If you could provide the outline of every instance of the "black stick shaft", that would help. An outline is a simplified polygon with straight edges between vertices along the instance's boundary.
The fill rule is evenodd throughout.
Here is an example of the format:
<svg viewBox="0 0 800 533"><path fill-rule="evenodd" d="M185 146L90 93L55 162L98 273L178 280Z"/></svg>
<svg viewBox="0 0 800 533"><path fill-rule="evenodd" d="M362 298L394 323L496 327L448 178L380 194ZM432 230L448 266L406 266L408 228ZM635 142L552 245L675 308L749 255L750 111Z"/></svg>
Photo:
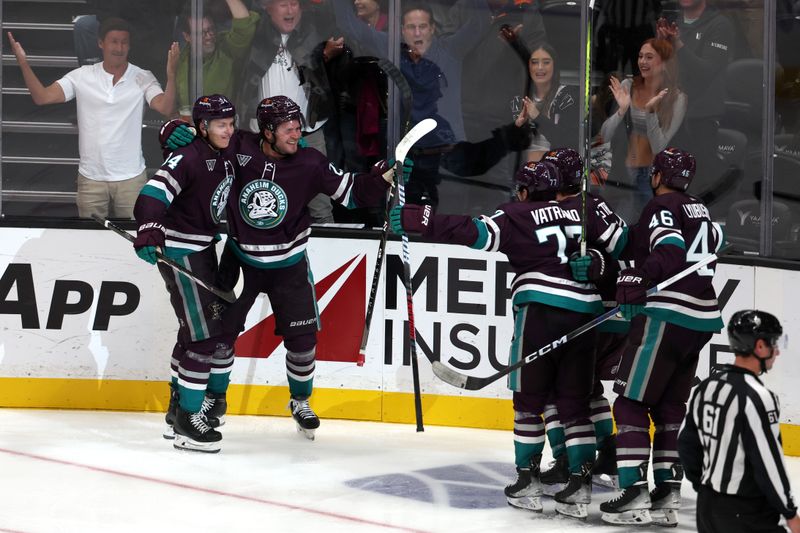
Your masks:
<svg viewBox="0 0 800 533"><path fill-rule="evenodd" d="M383 226L375 266L373 273L364 325L357 363L359 367L364 364L366 355L366 347L368 342L380 278L385 257L385 250L388 237L388 213L394 203L394 190L392 187L387 200ZM382 58L378 60L378 65L381 69L394 83L400 92L404 111L402 135L406 135L410 128L410 115L413 104L413 96L409 85L398 68L388 60ZM400 171L402 172L402 161Z"/></svg>
<svg viewBox="0 0 800 533"><path fill-rule="evenodd" d="M170 258L165 256L160 251L156 251L156 256L158 260L184 275L213 294L226 301L232 303L236 301L235 296L230 292L225 292L197 277L192 272ZM112 222L96 215L91 217L105 227L111 230L126 239L132 243L135 241L134 237L124 230Z"/></svg>
<svg viewBox="0 0 800 533"><path fill-rule="evenodd" d="M516 363L510 365L490 376L482 377L468 376L445 366L437 360L433 364L434 375L451 385L468 390L479 390L548 353L554 349L564 344L590 330L614 316L619 310L619 305L601 315L532 352ZM719 255L728 247L721 248L716 254L711 254L651 288L647 290L647 295L651 296L714 261L718 259Z"/></svg>

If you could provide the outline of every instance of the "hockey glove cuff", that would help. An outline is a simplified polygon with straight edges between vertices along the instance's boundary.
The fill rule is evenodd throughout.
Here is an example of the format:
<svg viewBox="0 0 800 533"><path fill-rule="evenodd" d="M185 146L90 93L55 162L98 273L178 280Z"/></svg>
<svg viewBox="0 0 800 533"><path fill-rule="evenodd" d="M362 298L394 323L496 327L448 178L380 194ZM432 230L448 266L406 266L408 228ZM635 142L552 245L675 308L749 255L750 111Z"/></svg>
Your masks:
<svg viewBox="0 0 800 533"><path fill-rule="evenodd" d="M396 160L392 159L387 160L380 160L373 165L372 170L373 175L379 175L386 181L392 185L396 183L394 169ZM404 161L402 168L404 182L407 182L413 169L413 161L407 157Z"/></svg>
<svg viewBox="0 0 800 533"><path fill-rule="evenodd" d="M138 256L142 259L151 264L157 263L157 251L164 247L166 230L163 225L156 222L150 222L141 225L137 231L137 235L134 241L134 247Z"/></svg>
<svg viewBox="0 0 800 533"><path fill-rule="evenodd" d="M397 234L403 235L407 233L418 233L422 234L426 233L432 214L432 209L430 205L416 205L408 204L404 206L395 206L390 212L390 226L393 232Z"/></svg>
<svg viewBox="0 0 800 533"><path fill-rule="evenodd" d="M196 135L196 130L185 121L178 119L173 119L163 124L159 134L159 139L162 149L167 150L173 150L190 144L194 139Z"/></svg>
<svg viewBox="0 0 800 533"><path fill-rule="evenodd" d="M594 282L600 280L604 276L606 269L605 260L602 253L598 250L590 248L586 250L586 256L581 256L577 251L570 256L569 263L573 277L577 281L585 282L587 281Z"/></svg>
<svg viewBox="0 0 800 533"><path fill-rule="evenodd" d="M616 299L620 307L620 313L624 319L630 320L635 316L643 312L647 299L646 295L648 283L647 277L642 270L634 268L620 270L617 280Z"/></svg>

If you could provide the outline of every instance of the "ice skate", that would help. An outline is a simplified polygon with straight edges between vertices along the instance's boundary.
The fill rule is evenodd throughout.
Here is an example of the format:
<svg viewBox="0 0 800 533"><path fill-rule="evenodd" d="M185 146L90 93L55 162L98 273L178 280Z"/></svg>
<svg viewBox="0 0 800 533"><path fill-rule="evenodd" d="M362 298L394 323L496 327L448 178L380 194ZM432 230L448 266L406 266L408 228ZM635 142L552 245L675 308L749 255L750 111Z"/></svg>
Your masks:
<svg viewBox="0 0 800 533"><path fill-rule="evenodd" d="M177 385L171 383L169 384L170 390L170 396L168 408L165 415L165 422L166 426L162 434L165 439L171 440L175 438L175 435L173 427L179 400L179 394Z"/></svg>
<svg viewBox="0 0 800 533"><path fill-rule="evenodd" d="M594 466L592 473L594 483L601 486L612 488L618 488L618 474L616 460L616 449L615 436L611 435L605 439L598 451Z"/></svg>
<svg viewBox="0 0 800 533"><path fill-rule="evenodd" d="M583 463L578 473L571 473L568 481L565 487L559 492L555 494L554 498L556 502L556 512L563 515L585 520L588 515L588 506L591 501L592 489L592 462Z"/></svg>
<svg viewBox="0 0 800 533"><path fill-rule="evenodd" d="M541 496L542 494L542 485L539 478L540 472L539 470L540 466L541 455L537 455L532 459L530 468L517 467L517 480L512 484L505 487L504 491L508 504L514 507L538 512L542 512Z"/></svg>
<svg viewBox="0 0 800 533"><path fill-rule="evenodd" d="M218 393L206 392L201 408L200 412L206 417L208 425L215 428L225 425L225 416L227 409L226 393Z"/></svg>
<svg viewBox="0 0 800 533"><path fill-rule="evenodd" d="M651 517L654 524L666 527L677 527L678 523L678 512L681 506L681 502L680 487L683 476L683 470L680 465L676 464L672 468L672 478L659 484L650 492L651 508Z"/></svg>
<svg viewBox="0 0 800 533"><path fill-rule="evenodd" d="M204 415L200 413L189 413L178 406L174 424L175 437L174 448L209 453L218 453L221 449L221 444L222 434L209 426Z"/></svg>
<svg viewBox="0 0 800 533"><path fill-rule="evenodd" d="M320 420L310 407L307 398L291 397L288 408L292 413L292 415L297 425L297 431L302 434L307 438L311 440L315 440L315 431L320 425Z"/></svg>
<svg viewBox="0 0 800 533"><path fill-rule="evenodd" d="M600 508L602 512L602 520L608 523L626 525L645 525L653 523L650 513L651 503L646 481L639 481L633 485L622 490L620 494L614 498L606 502L601 503Z"/></svg>
<svg viewBox="0 0 800 533"><path fill-rule="evenodd" d="M545 495L552 496L563 489L569 480L569 473L568 459L566 453L562 453L551 465L549 469L541 472L540 479L543 486L543 491Z"/></svg>

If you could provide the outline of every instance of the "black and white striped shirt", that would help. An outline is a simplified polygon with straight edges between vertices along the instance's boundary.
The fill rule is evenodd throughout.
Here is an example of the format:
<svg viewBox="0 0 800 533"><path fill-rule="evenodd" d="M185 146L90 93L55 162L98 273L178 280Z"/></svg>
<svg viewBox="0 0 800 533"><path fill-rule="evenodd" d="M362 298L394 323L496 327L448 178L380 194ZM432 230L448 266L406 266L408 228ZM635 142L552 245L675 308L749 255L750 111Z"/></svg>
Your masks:
<svg viewBox="0 0 800 533"><path fill-rule="evenodd" d="M726 364L722 369L698 385L689 402L687 414L679 435L679 452L686 476L695 486L703 485L719 493L744 497L763 497L787 519L797 515L784 463L779 423L779 398L766 388L756 375L740 367Z"/></svg>

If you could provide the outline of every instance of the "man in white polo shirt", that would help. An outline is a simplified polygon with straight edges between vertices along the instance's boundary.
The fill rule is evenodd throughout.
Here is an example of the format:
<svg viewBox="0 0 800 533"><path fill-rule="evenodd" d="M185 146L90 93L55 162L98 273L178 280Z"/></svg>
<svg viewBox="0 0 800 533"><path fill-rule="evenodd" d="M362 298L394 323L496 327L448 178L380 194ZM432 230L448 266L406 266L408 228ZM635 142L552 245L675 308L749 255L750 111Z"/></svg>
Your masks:
<svg viewBox="0 0 800 533"><path fill-rule="evenodd" d="M77 108L80 158L77 181L77 205L80 218L98 215L103 217L132 218L134 203L147 178L141 144L142 121L145 103L168 118L173 111L175 96L175 75L179 51L177 43L173 43L168 53L166 93L153 74L128 62L131 29L127 22L117 17L104 20L98 32L98 42L103 54L103 62L74 69L47 87L42 84L28 63L25 51L9 31L8 37L27 86L36 105L63 103L76 98Z"/></svg>

